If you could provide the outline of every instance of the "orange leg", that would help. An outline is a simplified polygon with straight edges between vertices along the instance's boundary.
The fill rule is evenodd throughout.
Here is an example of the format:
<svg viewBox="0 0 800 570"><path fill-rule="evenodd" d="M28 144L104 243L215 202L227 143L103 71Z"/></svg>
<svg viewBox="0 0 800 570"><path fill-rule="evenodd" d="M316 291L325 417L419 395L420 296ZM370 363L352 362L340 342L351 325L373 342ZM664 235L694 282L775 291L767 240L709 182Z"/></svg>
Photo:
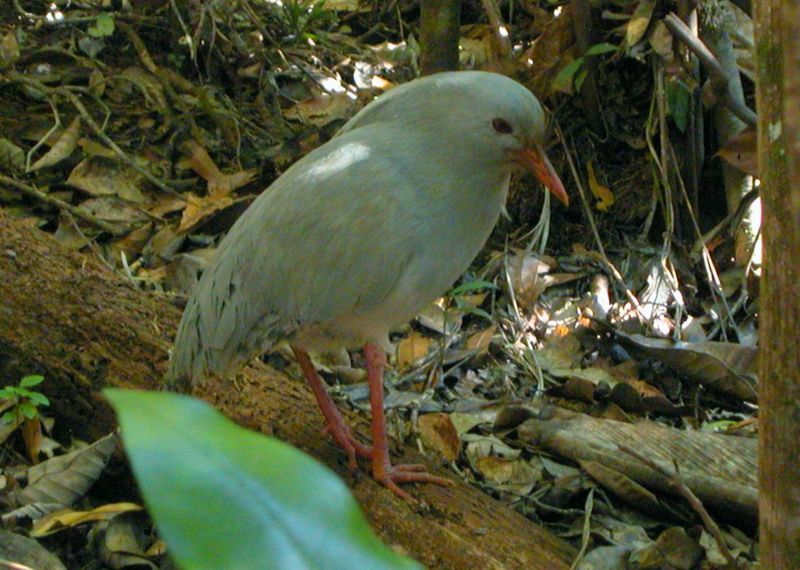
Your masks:
<svg viewBox="0 0 800 570"><path fill-rule="evenodd" d="M423 482L444 485L453 485L452 481L425 472L425 466L416 464L406 464L392 465L390 461L383 404L383 374L385 363L385 354L383 350L374 344L369 343L364 346L370 396L370 402L372 418L373 445L372 449L373 477L401 498L411 502L416 502L413 498L399 487L396 483L417 482Z"/></svg>
<svg viewBox="0 0 800 570"><path fill-rule="evenodd" d="M307 352L292 346L295 356L315 396L326 421L326 426L322 433L330 433L339 446L343 448L347 455L349 468L352 474L357 471L357 464L356 457L359 456L372 459L373 454L372 447L362 443L354 437L349 426L346 422L325 388L324 384L313 365Z"/></svg>

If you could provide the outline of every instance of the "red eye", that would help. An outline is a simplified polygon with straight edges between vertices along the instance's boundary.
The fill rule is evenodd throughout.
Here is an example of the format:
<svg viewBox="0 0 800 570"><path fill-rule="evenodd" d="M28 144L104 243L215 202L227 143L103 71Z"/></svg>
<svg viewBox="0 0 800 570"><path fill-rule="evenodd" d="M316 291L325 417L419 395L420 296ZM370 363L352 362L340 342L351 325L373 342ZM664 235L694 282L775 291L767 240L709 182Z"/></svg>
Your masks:
<svg viewBox="0 0 800 570"><path fill-rule="evenodd" d="M492 121L492 125L495 131L499 133L506 134L512 134L513 130L512 126L505 120L501 118L497 118Z"/></svg>

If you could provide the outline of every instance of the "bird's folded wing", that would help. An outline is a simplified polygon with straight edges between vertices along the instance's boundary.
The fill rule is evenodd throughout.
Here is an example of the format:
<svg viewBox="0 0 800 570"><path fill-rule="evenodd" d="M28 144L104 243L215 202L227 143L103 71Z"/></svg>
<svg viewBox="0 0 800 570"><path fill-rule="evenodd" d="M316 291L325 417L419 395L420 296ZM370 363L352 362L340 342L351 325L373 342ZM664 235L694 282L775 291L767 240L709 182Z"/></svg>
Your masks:
<svg viewBox="0 0 800 570"><path fill-rule="evenodd" d="M417 247L417 229L423 206L413 198L419 193L411 165L402 164L402 158L392 157L393 133L369 127L335 139L298 162L260 196L240 218L223 241L211 266L206 270L184 314L175 345L168 381L198 383L211 374L224 374L282 338L287 338L307 327L330 321L355 312L367 312L390 295L408 260Z"/></svg>

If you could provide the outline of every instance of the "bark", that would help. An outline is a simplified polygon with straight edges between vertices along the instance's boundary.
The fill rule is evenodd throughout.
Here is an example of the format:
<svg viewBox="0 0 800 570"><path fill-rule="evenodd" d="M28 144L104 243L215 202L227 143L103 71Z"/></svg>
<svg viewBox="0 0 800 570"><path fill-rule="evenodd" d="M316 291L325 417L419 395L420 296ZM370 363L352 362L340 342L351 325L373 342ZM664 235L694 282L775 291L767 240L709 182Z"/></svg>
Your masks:
<svg viewBox="0 0 800 570"><path fill-rule="evenodd" d="M156 389L166 367L167 355L181 312L161 296L139 290L89 257L71 252L34 227L34 221L13 220L0 209L0 361L0 376L5 383L16 383L24 374L41 373L47 377L41 389L50 397L58 431L84 438L96 438L114 428L113 414L98 393L105 386ZM425 485L408 487L410 493L429 504L430 510L414 510L368 477L348 478L345 458L329 439L320 436L322 421L309 390L299 378L291 378L262 364L244 370L235 382L208 382L197 393L242 425L281 438L322 460L348 481L374 529L386 543L397 545L427 566L437 568L566 568L575 552L570 546L480 491L458 480L452 488ZM368 419L347 413L358 434L368 433ZM407 451L401 454L406 462L420 462L419 454ZM431 471L453 478L430 464Z"/></svg>
<svg viewBox="0 0 800 570"><path fill-rule="evenodd" d="M800 553L800 464L800 305L800 76L797 63L800 58L800 39L797 32L797 23L800 19L800 6L779 0L766 0L754 3L757 74L758 142L763 220L764 264L761 286L760 350L759 483L760 538L761 566L773 570L796 568Z"/></svg>
<svg viewBox="0 0 800 570"><path fill-rule="evenodd" d="M457 70L459 65L459 35L461 0L423 0L421 9L420 50L420 65L422 74L427 75L443 71L450 71Z"/></svg>

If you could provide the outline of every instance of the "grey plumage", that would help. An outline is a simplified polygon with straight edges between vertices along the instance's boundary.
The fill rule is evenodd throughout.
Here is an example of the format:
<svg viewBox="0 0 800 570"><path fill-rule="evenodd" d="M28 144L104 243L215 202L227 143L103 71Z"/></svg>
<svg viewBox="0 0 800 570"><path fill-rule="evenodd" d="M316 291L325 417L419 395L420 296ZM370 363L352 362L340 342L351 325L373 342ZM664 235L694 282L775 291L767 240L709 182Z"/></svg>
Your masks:
<svg viewBox="0 0 800 570"><path fill-rule="evenodd" d="M542 142L544 119L538 102L524 87L507 78L482 71L438 74L398 87L367 106L344 126L337 136L296 163L259 196L225 236L214 259L201 278L187 306L178 331L166 381L168 386L182 388L202 381L210 375L227 375L282 338L305 350L338 345L353 347L369 341L387 348L389 329L411 319L425 304L446 290L464 271L487 239L504 203L511 167L507 152L523 145L522 139ZM518 128L519 136L502 138L490 126L496 116L503 116Z"/></svg>

